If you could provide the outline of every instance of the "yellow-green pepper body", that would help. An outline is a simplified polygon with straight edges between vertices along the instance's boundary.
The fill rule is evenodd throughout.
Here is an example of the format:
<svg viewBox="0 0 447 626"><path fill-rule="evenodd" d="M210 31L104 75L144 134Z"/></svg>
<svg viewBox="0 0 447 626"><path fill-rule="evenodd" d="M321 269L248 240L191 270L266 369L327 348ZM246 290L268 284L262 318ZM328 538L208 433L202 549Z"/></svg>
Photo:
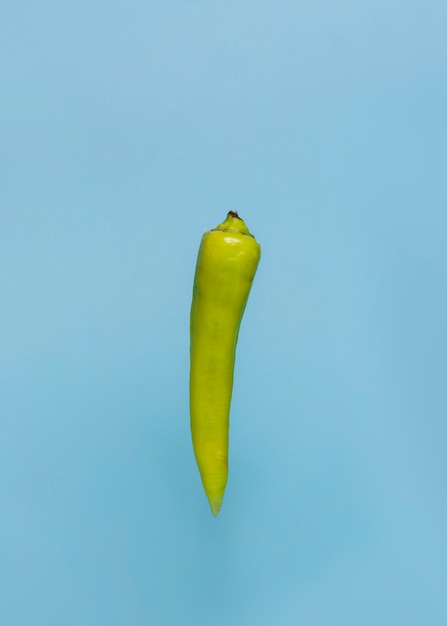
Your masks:
<svg viewBox="0 0 447 626"><path fill-rule="evenodd" d="M240 324L260 257L260 246L249 232L244 222L234 212L230 212L224 222L215 229L205 233L200 246L195 274L191 312L191 337L190 406L191 428L194 451L205 491L214 515L218 513L222 503L228 475L228 450L229 420L236 346Z"/></svg>

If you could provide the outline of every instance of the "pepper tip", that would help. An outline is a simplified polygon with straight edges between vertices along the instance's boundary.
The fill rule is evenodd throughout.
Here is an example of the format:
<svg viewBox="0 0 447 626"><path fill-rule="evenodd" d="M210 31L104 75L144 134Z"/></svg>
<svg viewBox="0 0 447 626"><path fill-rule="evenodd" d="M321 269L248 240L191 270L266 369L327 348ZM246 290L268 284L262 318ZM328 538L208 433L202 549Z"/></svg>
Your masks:
<svg viewBox="0 0 447 626"><path fill-rule="evenodd" d="M222 504L223 498L221 497L216 497L208 500L214 517L216 518L220 510Z"/></svg>

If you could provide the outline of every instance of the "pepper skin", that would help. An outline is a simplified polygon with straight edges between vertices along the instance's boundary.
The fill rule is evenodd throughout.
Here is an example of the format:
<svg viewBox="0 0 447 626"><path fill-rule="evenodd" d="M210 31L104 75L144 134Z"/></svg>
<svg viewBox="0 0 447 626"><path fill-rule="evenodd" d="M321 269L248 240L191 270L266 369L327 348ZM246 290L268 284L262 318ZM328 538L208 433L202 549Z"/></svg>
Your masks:
<svg viewBox="0 0 447 626"><path fill-rule="evenodd" d="M191 365L190 374L190 414L193 448L205 491L215 517L221 508L228 475L228 456L229 420L236 347L240 325L260 257L260 246L236 212L230 211L225 221L214 229L204 234L199 250L194 281L190 326L191 341L190 350Z"/></svg>

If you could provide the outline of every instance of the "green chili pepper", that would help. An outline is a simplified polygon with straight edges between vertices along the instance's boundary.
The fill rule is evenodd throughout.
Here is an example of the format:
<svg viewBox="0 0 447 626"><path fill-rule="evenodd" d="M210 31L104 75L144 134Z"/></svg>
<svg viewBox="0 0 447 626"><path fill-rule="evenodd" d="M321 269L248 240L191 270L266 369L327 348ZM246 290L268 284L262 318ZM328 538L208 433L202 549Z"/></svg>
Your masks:
<svg viewBox="0 0 447 626"><path fill-rule="evenodd" d="M206 494L215 517L221 508L228 475L228 452L229 420L236 347L240 325L260 257L260 246L236 212L230 211L225 221L214 229L204 234L199 250L194 281L190 330L191 335L190 406L191 429L194 452Z"/></svg>

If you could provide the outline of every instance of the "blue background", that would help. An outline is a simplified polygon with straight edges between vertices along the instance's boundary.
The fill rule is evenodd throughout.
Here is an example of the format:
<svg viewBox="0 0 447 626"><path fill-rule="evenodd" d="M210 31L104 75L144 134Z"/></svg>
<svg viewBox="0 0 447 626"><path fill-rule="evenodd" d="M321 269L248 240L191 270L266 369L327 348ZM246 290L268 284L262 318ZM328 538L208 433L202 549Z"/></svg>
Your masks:
<svg viewBox="0 0 447 626"><path fill-rule="evenodd" d="M446 379L447 369L447 182L447 6L443 0L291 1L87 1L12 0L2 3L0 18L0 277L1 281L0 422L0 622L6 626L167 626L174 625L443 626L447 623ZM241 329L232 411L230 477L221 514L214 520L202 489L190 442L188 407L189 308L196 255L202 233L222 221L229 209L238 210L262 246L263 255Z"/></svg>

